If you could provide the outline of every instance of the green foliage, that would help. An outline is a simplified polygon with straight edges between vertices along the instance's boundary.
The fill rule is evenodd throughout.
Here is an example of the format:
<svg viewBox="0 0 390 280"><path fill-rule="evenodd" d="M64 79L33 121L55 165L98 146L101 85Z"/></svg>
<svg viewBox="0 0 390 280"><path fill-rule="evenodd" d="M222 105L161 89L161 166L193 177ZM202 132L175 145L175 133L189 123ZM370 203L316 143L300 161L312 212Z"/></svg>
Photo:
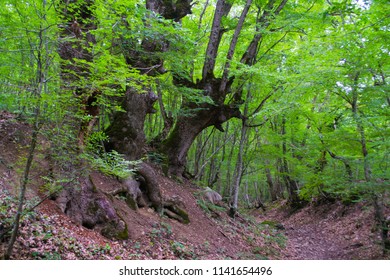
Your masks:
<svg viewBox="0 0 390 280"><path fill-rule="evenodd" d="M177 241L173 241L172 240L171 245L172 250L176 256L180 259L196 259L196 256L194 252L189 247L182 243Z"/></svg>
<svg viewBox="0 0 390 280"><path fill-rule="evenodd" d="M136 169L130 167L134 165L135 161L129 161L125 159L122 155L115 151L111 151L106 153L101 157L87 155L85 158L89 160L92 167L97 169L103 173L109 175L115 176L121 179L125 179L133 175Z"/></svg>
<svg viewBox="0 0 390 280"><path fill-rule="evenodd" d="M114 150L107 153L104 149L104 141L108 140L107 136L103 132L99 131L91 134L89 138L86 146L87 148L85 153L81 157L87 160L93 168L100 171L105 174L109 175L114 176L120 179L125 179L133 175L137 168L137 166L141 161L130 161L125 159L124 155L117 152Z"/></svg>
<svg viewBox="0 0 390 280"><path fill-rule="evenodd" d="M18 198L13 195L7 190L2 190L0 197L0 223L4 229L8 229L12 228L14 220L15 215L17 210ZM23 212L21 216L21 221L27 221L35 218L36 214L34 210L31 210L38 202L37 198L24 202Z"/></svg>
<svg viewBox="0 0 390 280"><path fill-rule="evenodd" d="M234 81L225 101L226 104L240 106L235 95L242 90L242 102L249 108L246 124L250 125L244 153L244 168L241 184L240 201L250 204L257 199L270 200L272 191L278 191L278 198L287 193L286 175L298 185L300 198L309 201L319 196L328 195L352 201L363 199L370 193L387 193L385 186L389 179L389 64L389 7L387 1L343 1L288 1L280 14L269 18L270 22L256 23L257 9L264 10L269 1L258 0L254 2L246 19L231 63L230 76ZM77 78L65 88L61 78L61 66L70 62L59 59L58 40L64 20L53 2L4 0L0 5L0 110L8 110L29 121L38 105L42 108L40 121L41 133L49 141L50 159L55 174L45 177L45 188L51 191L78 178L80 162L85 158L95 168L107 174L123 178L131 176L136 168L136 163L128 161L116 151L105 153L102 143L108 139L102 132L93 132L89 137L85 153L79 159L78 138L80 126L93 117L85 114L85 96L78 96L72 90L77 87L84 89L86 93L99 92L94 104L99 108L99 130L105 130L112 112L121 111L120 98L129 87L141 93L150 87L160 96L167 117L174 123L178 116L193 116L202 104L216 105L202 89L188 86L201 80L205 53L215 6L194 3L191 14L176 23L151 12L139 0L94 1L92 23L97 28L90 31L97 42L84 47L92 56L91 60L75 59L71 62L88 69L88 74L68 71ZM213 184L228 198L231 194L242 123L240 119L222 125L226 133L221 133L212 127L204 130L189 151L188 168L204 186ZM222 21L224 30L216 59L215 80L221 77L230 43L244 2L235 0L232 10ZM131 54L164 62L165 74L143 75L125 60ZM150 141L164 130L164 119L160 111L146 119L145 133ZM242 64L241 58L256 33L262 36L255 63L250 66ZM223 210L200 199L197 203L207 212ZM148 158L157 163L165 163L166 159L157 152L150 152ZM145 42L153 42L165 51L151 52L144 49ZM83 1L76 1L67 8L75 13ZM42 63L44 80L39 82L37 70ZM366 139L367 155L362 154L362 133ZM370 182L365 178L364 171L370 169ZM61 38L75 44L78 38ZM354 114L352 108L354 97L358 108ZM182 81L180 85L174 83L174 79ZM250 90L251 98L244 99Z"/></svg>
<svg viewBox="0 0 390 280"><path fill-rule="evenodd" d="M61 260L62 258L60 254L56 252L32 252L32 258L36 260Z"/></svg>
<svg viewBox="0 0 390 280"><path fill-rule="evenodd" d="M262 109L251 115L247 123L260 125L250 129L244 158L245 167L240 190L242 206L260 197L263 201L271 198L270 180L279 197L288 193L284 175L297 182L301 199L310 201L319 197L339 198L344 201L358 201L367 199L372 193L387 193L386 189L376 187L378 181L389 181L388 156L388 93L389 60L387 42L389 38L388 28L389 22L388 17L389 7L382 1L367 1L364 5L355 1L329 2L317 2L312 5L304 1L295 1L287 4L282 15L273 21L270 29L262 30L263 38L258 57L258 63L251 67L232 63L234 75L245 77L251 85L252 99L247 101L250 112L256 109L266 95L274 92ZM241 122L230 121L223 136L209 129L200 135L190 150L190 167L196 172L198 166L207 165L198 175L205 186L211 183L218 169L218 179L216 183L226 195L230 194L234 169L238 152L238 142ZM249 25L243 29L241 39L243 51L252 34ZM353 90L357 91L358 116L354 115L351 107ZM366 139L368 154L362 154L362 130ZM366 182L365 167L370 166L371 180ZM281 169L285 160L289 173ZM355 73L360 73L358 81L354 81ZM264 5L265 1L258 1L258 5Z"/></svg>
<svg viewBox="0 0 390 280"><path fill-rule="evenodd" d="M150 234L154 239L168 238L172 237L173 232L172 231L172 227L168 223L162 222L161 223L157 223L153 224L153 228Z"/></svg>
<svg viewBox="0 0 390 280"><path fill-rule="evenodd" d="M165 161L166 163L166 156L162 154L157 152L152 151L147 153L147 158L148 160L157 164L162 165Z"/></svg>

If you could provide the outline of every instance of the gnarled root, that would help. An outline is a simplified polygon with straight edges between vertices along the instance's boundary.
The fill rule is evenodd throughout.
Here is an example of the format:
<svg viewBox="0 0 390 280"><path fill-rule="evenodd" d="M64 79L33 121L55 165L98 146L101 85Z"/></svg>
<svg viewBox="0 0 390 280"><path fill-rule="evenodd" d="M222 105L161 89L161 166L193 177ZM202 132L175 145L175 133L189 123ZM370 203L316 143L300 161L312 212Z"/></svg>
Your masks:
<svg viewBox="0 0 390 280"><path fill-rule="evenodd" d="M158 213L163 214L182 223L187 224L189 223L189 217L187 212L183 208L183 206L179 199L173 197L168 199L163 199L159 182L160 175L155 171L153 167L146 163L142 163L138 169L138 173L143 177L144 181L141 185L145 189L147 197L150 201L151 205Z"/></svg>

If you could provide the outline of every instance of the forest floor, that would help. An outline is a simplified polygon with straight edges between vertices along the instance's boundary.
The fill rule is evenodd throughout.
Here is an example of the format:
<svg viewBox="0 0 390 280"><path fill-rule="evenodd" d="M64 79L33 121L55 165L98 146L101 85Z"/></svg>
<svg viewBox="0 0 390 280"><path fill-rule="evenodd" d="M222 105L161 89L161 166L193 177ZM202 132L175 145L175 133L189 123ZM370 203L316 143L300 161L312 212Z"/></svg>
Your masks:
<svg viewBox="0 0 390 280"><path fill-rule="evenodd" d="M363 202L347 205L337 201L335 202L325 202L321 204L314 203L292 213L286 206L279 203L267 212L258 215L259 221L268 220L282 224L285 229L284 231L287 239L287 245L283 252L284 259L317 260L378 259L384 258L379 241L378 231L375 224L373 209L367 202ZM387 209L387 214L389 214L389 209Z"/></svg>
<svg viewBox="0 0 390 280"><path fill-rule="evenodd" d="M122 200L114 198L114 206L124 219L129 231L129 240L111 240L101 235L99 231L86 228L76 223L62 212L56 201L48 199L24 216L12 259L211 259L383 259L377 230L374 223L372 208L367 202L345 205L340 202L317 204L313 203L293 213L282 201L269 206L266 212L259 210L250 210L246 211L233 220L227 214L227 207L212 205L203 200L200 195L201 189L190 182L179 183L163 176L160 183L164 195L179 197L190 217L190 224L184 224L160 215L151 208L146 207L131 211ZM16 209L18 188L31 132L28 124L16 120L14 115L0 111L0 233L10 225ZM28 191L26 208L33 206L45 196L41 191L42 183L39 178L47 172L47 158L45 154L45 141L41 139L34 166ZM115 179L92 170L89 177L99 189L109 188L115 184ZM8 239L7 235L0 243L0 257L6 248Z"/></svg>

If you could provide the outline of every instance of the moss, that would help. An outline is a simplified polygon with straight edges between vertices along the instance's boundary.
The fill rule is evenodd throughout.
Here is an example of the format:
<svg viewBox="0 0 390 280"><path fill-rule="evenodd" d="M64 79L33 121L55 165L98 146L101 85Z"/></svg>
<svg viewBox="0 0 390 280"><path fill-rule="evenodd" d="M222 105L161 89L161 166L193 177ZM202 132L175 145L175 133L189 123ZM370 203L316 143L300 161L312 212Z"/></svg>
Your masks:
<svg viewBox="0 0 390 280"><path fill-rule="evenodd" d="M129 207L130 208L133 210L138 210L138 206L137 202L133 197L132 195L128 194L126 196L126 203Z"/></svg>
<svg viewBox="0 0 390 280"><path fill-rule="evenodd" d="M116 222L112 221L105 226L101 231L101 234L106 237L110 239L114 239L125 240L129 238L128 228L126 223L122 220L118 221L120 222ZM124 229L122 230L118 230L118 223L119 225L122 221L124 225Z"/></svg>
<svg viewBox="0 0 390 280"><path fill-rule="evenodd" d="M88 205L87 210L87 214L91 216L96 216L99 209L99 207L97 203L95 202L97 201L91 201Z"/></svg>
<svg viewBox="0 0 390 280"><path fill-rule="evenodd" d="M180 217L180 222L182 222L184 224L189 224L190 222L189 216L187 212L183 209L179 207L174 205L169 207L171 211L175 213L176 215Z"/></svg>
<svg viewBox="0 0 390 280"><path fill-rule="evenodd" d="M266 220L262 222L259 224L271 226L272 227L276 227L276 226L278 223L274 221L268 220Z"/></svg>
<svg viewBox="0 0 390 280"><path fill-rule="evenodd" d="M92 186L92 191L93 193L97 193L98 191L98 190L94 182L91 174L89 174L88 177L90 182Z"/></svg>
<svg viewBox="0 0 390 280"><path fill-rule="evenodd" d="M123 231L119 232L116 237L116 238L121 240L125 240L129 238L128 228L126 223L125 222L125 227Z"/></svg>

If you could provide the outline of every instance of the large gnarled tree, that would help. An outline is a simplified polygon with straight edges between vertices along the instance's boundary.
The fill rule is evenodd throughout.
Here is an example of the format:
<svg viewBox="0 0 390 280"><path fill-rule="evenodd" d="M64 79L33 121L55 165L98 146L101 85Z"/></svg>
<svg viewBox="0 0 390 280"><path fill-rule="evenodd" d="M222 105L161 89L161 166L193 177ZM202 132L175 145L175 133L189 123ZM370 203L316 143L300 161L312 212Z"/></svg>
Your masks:
<svg viewBox="0 0 390 280"><path fill-rule="evenodd" d="M253 37L239 61L242 65L250 66L256 63L259 46L263 38L263 31L271 24L274 17L278 15L286 4L287 0L278 1L274 0L267 1L263 6L252 7L252 0L247 0L242 10L238 21L230 38L230 42L223 69L222 74L216 74L216 63L220 56L219 50L221 46L223 37L229 30L224 24L224 18L227 17L233 6L233 1L217 0L204 60L201 79L195 81L190 78L185 78L171 69L175 86L192 89L203 97L207 98L209 102L198 103L191 101L182 102L181 106L183 110L191 111L191 114L179 115L165 138L157 144L159 151L166 156L168 172L171 174L181 176L184 172L188 150L199 133L208 127L214 126L219 130L223 131L222 124L232 118L245 118L241 113L239 108L242 103L241 94L245 77L236 77L231 74L231 65L242 29L248 13L251 9L255 9L256 19ZM148 88L140 95L128 89L122 105L126 112L120 112L115 115L111 126L108 131L113 148L127 155L131 158L138 158L141 154L144 143L143 124L146 114L151 112L151 104L156 100L156 95ZM169 42L157 42L146 39L141 42L142 50L137 52L132 49L124 49L126 60L130 66L147 75L157 75L165 71L162 58L153 59L155 53L167 51L169 47ZM178 21L192 11L190 1L179 1L174 4L168 1L146 1L146 7L152 11L159 14L166 19ZM232 91L232 86L235 81L237 85Z"/></svg>

